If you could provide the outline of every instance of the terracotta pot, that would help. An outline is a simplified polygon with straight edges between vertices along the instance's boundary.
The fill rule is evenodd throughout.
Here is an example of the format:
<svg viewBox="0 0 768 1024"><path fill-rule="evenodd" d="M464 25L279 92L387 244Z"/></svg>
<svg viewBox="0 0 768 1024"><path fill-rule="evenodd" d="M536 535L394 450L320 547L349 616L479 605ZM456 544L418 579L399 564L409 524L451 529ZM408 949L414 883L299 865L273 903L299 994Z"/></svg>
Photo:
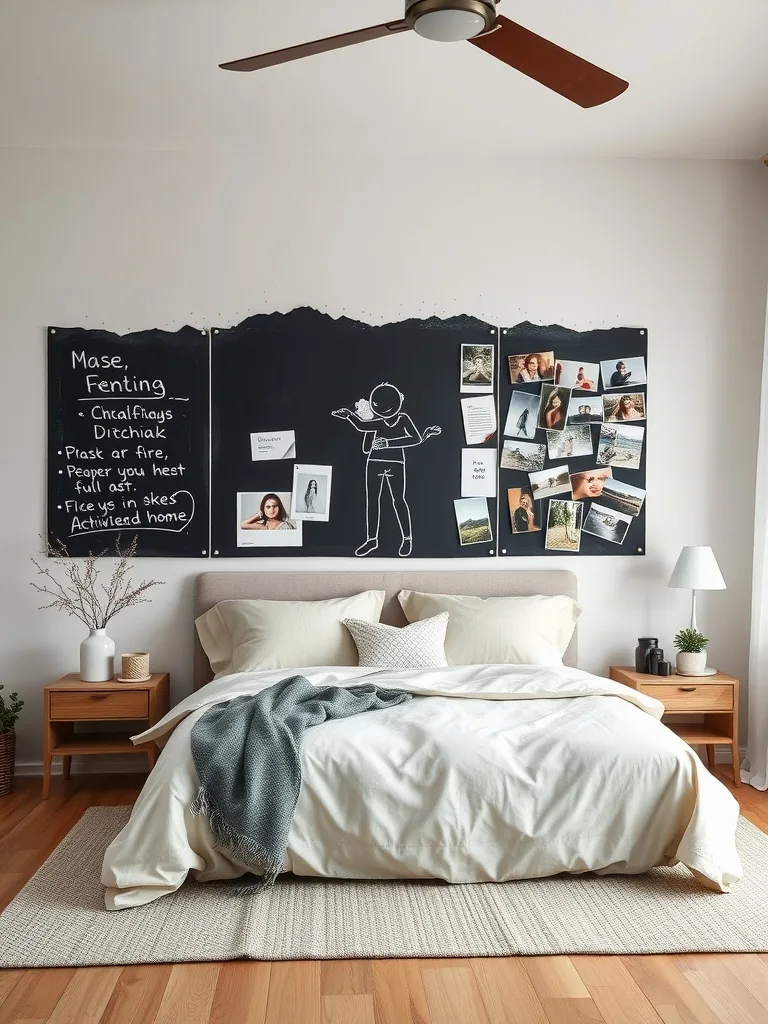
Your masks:
<svg viewBox="0 0 768 1024"><path fill-rule="evenodd" d="M0 796L6 795L12 792L14 779L15 753L15 743L16 737L15 730L0 732Z"/></svg>
<svg viewBox="0 0 768 1024"><path fill-rule="evenodd" d="M676 659L676 667L678 672L682 674L695 676L701 674L706 667L707 658L706 651L701 652L678 652Z"/></svg>

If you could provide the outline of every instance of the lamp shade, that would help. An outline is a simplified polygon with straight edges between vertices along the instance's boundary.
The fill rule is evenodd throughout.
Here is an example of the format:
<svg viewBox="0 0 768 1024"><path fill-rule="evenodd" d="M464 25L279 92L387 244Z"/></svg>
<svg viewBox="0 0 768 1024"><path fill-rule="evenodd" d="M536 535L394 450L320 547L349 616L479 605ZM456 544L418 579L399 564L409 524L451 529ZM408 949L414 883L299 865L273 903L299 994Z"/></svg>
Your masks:
<svg viewBox="0 0 768 1024"><path fill-rule="evenodd" d="M707 546L684 546L679 556L667 586L671 588L678 588L694 590L717 590L726 589L726 584L720 570L711 547Z"/></svg>

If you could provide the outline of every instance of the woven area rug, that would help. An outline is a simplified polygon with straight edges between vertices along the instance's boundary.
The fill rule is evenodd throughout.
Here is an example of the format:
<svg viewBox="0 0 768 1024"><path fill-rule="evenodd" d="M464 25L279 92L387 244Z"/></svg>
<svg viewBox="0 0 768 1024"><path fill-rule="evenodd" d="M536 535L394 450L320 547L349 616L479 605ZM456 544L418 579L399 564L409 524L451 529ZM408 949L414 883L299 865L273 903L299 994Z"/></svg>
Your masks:
<svg viewBox="0 0 768 1024"><path fill-rule="evenodd" d="M451 957L544 954L618 954L768 951L768 836L741 817L737 839L746 875L731 895L714 894L700 888L685 868L658 868L640 876L566 876L501 884L448 885L440 882L366 882L281 878L273 890L253 897L236 896L228 883L191 884L147 906L114 913L105 911L99 877L104 850L129 817L129 807L91 807L0 917L0 967L44 967L255 959L293 959Z"/></svg>

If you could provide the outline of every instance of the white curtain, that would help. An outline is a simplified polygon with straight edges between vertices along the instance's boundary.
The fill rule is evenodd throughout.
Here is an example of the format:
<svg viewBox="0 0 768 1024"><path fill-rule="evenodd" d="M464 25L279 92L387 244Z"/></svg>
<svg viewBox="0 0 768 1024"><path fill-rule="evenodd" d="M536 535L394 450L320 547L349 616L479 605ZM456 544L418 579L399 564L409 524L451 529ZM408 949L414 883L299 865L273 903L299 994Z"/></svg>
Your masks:
<svg viewBox="0 0 768 1024"><path fill-rule="evenodd" d="M767 316L762 376L762 394L755 495L755 517L751 631L749 669L748 734L747 753L741 768L741 780L760 790L768 790L768 414L765 409L768 398L768 320Z"/></svg>

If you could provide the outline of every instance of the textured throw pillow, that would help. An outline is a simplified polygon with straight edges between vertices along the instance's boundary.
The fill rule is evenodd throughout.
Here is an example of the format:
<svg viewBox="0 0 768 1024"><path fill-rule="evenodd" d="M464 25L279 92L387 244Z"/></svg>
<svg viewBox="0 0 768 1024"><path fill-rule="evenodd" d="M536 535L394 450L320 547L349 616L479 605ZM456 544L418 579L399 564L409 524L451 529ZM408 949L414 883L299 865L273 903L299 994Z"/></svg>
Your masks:
<svg viewBox="0 0 768 1024"><path fill-rule="evenodd" d="M415 669L447 666L444 645L449 613L442 613L425 620L402 627L353 619L345 619L344 624L348 629L357 647L360 667L399 669Z"/></svg>
<svg viewBox="0 0 768 1024"><path fill-rule="evenodd" d="M353 666L358 664L356 648L343 622L349 617L375 622L379 619L385 595L384 590L364 592L347 598L303 602L260 600L238 600L222 601L196 620L198 635L216 677L236 672L317 666Z"/></svg>
<svg viewBox="0 0 768 1024"><path fill-rule="evenodd" d="M444 649L450 665L485 664L528 664L546 666L562 666L562 657L569 644L582 608L577 602L566 596L497 597L489 598L418 593L403 590L397 595L407 619L412 623L424 620L443 612L450 613Z"/></svg>

